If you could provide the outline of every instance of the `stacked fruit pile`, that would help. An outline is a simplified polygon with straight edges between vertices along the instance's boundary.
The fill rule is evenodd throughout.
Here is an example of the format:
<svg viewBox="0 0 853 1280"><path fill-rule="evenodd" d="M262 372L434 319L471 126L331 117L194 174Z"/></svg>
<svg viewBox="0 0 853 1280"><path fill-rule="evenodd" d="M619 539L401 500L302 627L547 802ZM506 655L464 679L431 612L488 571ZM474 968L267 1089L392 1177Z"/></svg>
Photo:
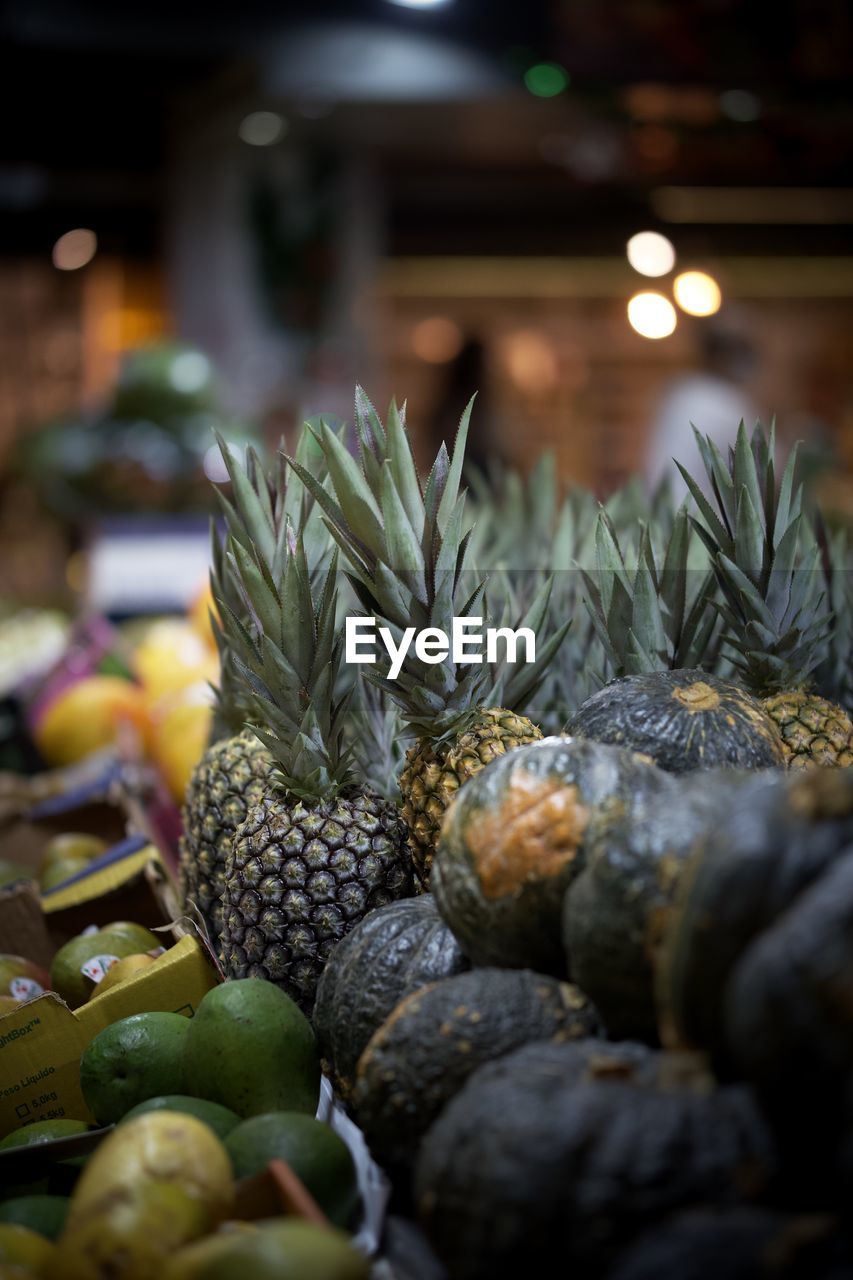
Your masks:
<svg viewBox="0 0 853 1280"><path fill-rule="evenodd" d="M292 1000L270 984L251 979L215 986L201 1002L193 1020L167 1011L136 1014L111 1024L91 1041L79 1065L84 1098L98 1124L117 1126L90 1154L53 1165L47 1176L5 1189L0 1208L0 1268L5 1279L96 1280L116 1276L144 1280L165 1274L171 1280L245 1274L295 1280L364 1280L368 1264L346 1239L361 1210L356 1168L348 1146L330 1126L315 1118L320 1092L320 1065L313 1028ZM2 1139L0 1151L31 1152L42 1144L87 1133L86 1122L65 1119L31 1123ZM268 1180L280 1160L297 1176L301 1215L287 1217Z"/></svg>
<svg viewBox="0 0 853 1280"><path fill-rule="evenodd" d="M31 1264L34 1271L100 1280L252 1274L340 1280L364 1274L364 1261L332 1233L326 1261L277 1227L234 1228L234 1188L289 1164L331 1222L351 1231L356 1208L351 1166L315 1116L320 1065L392 1180L395 1210L416 1217L452 1280L552 1273L555 1259L581 1277L841 1276L853 1272L845 1209L853 1174L853 1003L853 557L843 538L825 530L798 488L796 454L777 477L773 434L741 432L728 460L700 438L706 478L687 477L693 504L678 511L631 486L602 507L581 491L560 499L552 467L462 490L467 412L451 453L442 446L425 482L418 474L404 416L393 405L384 424L359 390L356 400L357 457L327 424L309 424L293 457L268 465L250 449L241 463L219 442L231 480L210 573L219 677L209 745L186 789L179 875L185 913L206 936L227 980L205 996L193 1022L153 1012L115 1022L92 1041L80 1064L84 1095L97 1120L117 1125L80 1178L54 1259ZM440 642L460 618L535 636L535 656L515 663L501 648L468 662ZM377 663L357 666L346 655L346 617L375 619Z"/></svg>
<svg viewBox="0 0 853 1280"><path fill-rule="evenodd" d="M841 1225L850 1180L853 950L853 723L853 576L850 549L809 513L797 481L796 451L777 478L773 433L741 431L728 460L700 436L706 478L687 477L694 515L629 489L601 508L578 492L559 502L549 467L475 495L472 531L461 486L467 413L450 456L442 447L424 485L417 473L403 416L392 406L385 425L359 391L356 403L357 459L325 423L306 431L287 472L268 473L252 453L244 470L223 449L234 493L212 575L222 673L217 720L221 730L188 788L181 862L184 898L205 926L229 978L264 977L290 994L313 1019L328 1074L393 1179L400 1207L414 1209L453 1278L512 1276L562 1260L580 1275L718 1275L721 1256L750 1274L841 1275L853 1258ZM534 631L535 661L463 663L446 650L401 644L409 634L450 635L454 616ZM373 617L400 655L394 673L381 657L355 685L342 653L344 613Z"/></svg>

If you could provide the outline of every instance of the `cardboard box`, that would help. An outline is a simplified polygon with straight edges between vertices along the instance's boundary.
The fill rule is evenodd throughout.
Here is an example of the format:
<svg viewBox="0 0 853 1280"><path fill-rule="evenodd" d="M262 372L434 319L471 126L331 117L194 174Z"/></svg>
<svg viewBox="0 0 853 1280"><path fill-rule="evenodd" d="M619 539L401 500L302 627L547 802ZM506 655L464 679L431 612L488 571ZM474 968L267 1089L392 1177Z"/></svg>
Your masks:
<svg viewBox="0 0 853 1280"><path fill-rule="evenodd" d="M65 1117L93 1121L80 1091L79 1064L81 1055L95 1035L111 1023L135 1013L151 1011L177 1012L191 1018L206 992L216 985L220 979L205 948L198 939L186 933L151 966L73 1011L55 994L47 993L0 1018L0 1137L28 1122Z"/></svg>

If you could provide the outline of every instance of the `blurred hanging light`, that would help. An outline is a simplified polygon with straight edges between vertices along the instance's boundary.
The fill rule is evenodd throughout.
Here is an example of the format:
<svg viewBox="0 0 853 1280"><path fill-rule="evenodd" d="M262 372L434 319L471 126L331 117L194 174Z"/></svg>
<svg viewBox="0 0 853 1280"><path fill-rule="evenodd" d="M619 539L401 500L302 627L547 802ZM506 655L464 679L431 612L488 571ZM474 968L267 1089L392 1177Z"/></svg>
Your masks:
<svg viewBox="0 0 853 1280"><path fill-rule="evenodd" d="M676 302L688 314L696 316L706 316L714 314L719 310L722 300L720 286L709 274L699 271L688 271L678 275L673 282L673 291Z"/></svg>
<svg viewBox="0 0 853 1280"><path fill-rule="evenodd" d="M190 393L200 390L211 376L211 366L207 357L200 352L188 351L178 355L172 360L168 375L169 383L175 390L186 393Z"/></svg>
<svg viewBox="0 0 853 1280"><path fill-rule="evenodd" d="M560 64L551 62L542 62L533 65L524 73L524 83L531 94L538 97L547 98L557 96L569 85L569 76L566 70Z"/></svg>
<svg viewBox="0 0 853 1280"><path fill-rule="evenodd" d="M418 9L430 9L443 7L452 2L452 0L390 0L390 2L401 7L406 7Z"/></svg>
<svg viewBox="0 0 853 1280"><path fill-rule="evenodd" d="M651 339L663 339L674 332L677 322L677 314L671 302L661 294L653 291L646 291L633 295L628 304L628 318L632 328L641 336Z"/></svg>
<svg viewBox="0 0 853 1280"><path fill-rule="evenodd" d="M268 111L255 111L246 116L241 122L238 129L238 134L242 141L253 146L268 146L273 145L281 139L287 131L288 127L287 123L283 117L277 113Z"/></svg>
<svg viewBox="0 0 853 1280"><path fill-rule="evenodd" d="M79 269L88 264L95 256L97 249L97 238L95 232L84 227L65 232L55 243L52 252L53 265L58 269L67 271Z"/></svg>
<svg viewBox="0 0 853 1280"><path fill-rule="evenodd" d="M675 263L676 255L674 247L668 238L658 232L646 231L633 235L627 243L626 250L629 263L640 274L652 277L662 276L671 271Z"/></svg>
<svg viewBox="0 0 853 1280"><path fill-rule="evenodd" d="M557 354L545 335L535 330L523 330L510 335L504 343L504 353L507 369L511 380L520 390L529 395L539 395L552 391L559 381L559 368Z"/></svg>
<svg viewBox="0 0 853 1280"><path fill-rule="evenodd" d="M463 341L463 335L459 326L449 318L441 316L434 316L419 322L414 328L411 335L411 345L414 352L418 357L428 363L439 364L448 362L461 352Z"/></svg>

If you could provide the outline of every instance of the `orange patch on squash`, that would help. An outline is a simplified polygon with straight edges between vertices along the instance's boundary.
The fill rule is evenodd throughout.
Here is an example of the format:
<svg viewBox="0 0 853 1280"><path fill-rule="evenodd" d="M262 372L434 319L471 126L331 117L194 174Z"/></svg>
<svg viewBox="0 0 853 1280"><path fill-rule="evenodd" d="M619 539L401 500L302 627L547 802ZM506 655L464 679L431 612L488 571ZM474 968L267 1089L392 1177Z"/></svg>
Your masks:
<svg viewBox="0 0 853 1280"><path fill-rule="evenodd" d="M490 900L519 892L529 880L554 879L574 860L590 818L590 811L580 803L578 789L554 779L545 780L517 768L513 773L501 804L494 812L479 812L469 826L466 839L484 896Z"/></svg>
<svg viewBox="0 0 853 1280"><path fill-rule="evenodd" d="M693 684L686 686L678 687L673 690L673 695L689 712L701 712L713 710L720 705L720 694L704 681L698 681Z"/></svg>

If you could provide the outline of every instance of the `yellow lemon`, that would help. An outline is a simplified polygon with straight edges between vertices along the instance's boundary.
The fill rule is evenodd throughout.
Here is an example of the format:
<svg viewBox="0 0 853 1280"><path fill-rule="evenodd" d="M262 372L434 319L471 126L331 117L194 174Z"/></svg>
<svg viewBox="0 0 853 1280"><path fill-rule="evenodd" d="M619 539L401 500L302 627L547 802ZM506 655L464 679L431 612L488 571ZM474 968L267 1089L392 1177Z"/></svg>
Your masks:
<svg viewBox="0 0 853 1280"><path fill-rule="evenodd" d="M162 619L151 625L133 657L135 670L150 699L155 700L201 681L214 680L218 677L218 658L198 632L188 621L181 619Z"/></svg>

